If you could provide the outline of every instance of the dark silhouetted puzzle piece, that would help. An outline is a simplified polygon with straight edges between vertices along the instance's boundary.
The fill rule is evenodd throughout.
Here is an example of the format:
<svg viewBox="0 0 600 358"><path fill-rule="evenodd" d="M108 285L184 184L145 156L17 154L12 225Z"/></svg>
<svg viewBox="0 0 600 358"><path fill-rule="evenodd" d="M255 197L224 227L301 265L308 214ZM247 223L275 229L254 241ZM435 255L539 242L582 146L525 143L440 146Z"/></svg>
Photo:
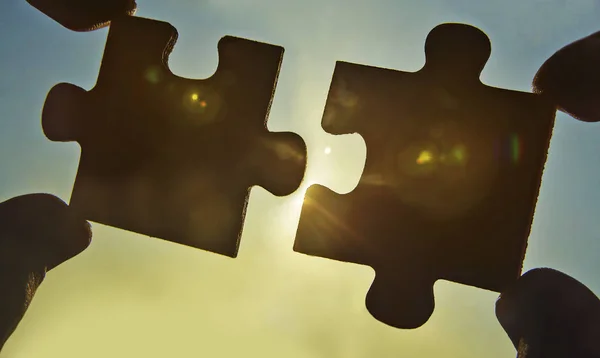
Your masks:
<svg viewBox="0 0 600 358"><path fill-rule="evenodd" d="M112 22L97 84L89 93L71 84L59 84L50 91L43 112L43 128L48 138L57 141L78 141L82 149L81 157L70 205L90 220L230 256L236 257L250 187L258 184L278 196L291 194L300 184L305 171L306 149L303 140L294 133L271 133L265 128L284 48L233 37L223 37L218 46L220 61L216 74L205 80L189 80L172 75L167 66L167 58L176 40L176 30L168 23L133 17L122 17Z"/></svg>
<svg viewBox="0 0 600 358"><path fill-rule="evenodd" d="M399 328L416 328L427 321L434 309L433 284L439 278L500 292L520 275L556 111L538 95L489 87L480 83L479 76L490 55L490 43L486 35L474 27L458 24L442 24L430 32L425 45L426 64L419 72L409 73L342 62L337 63L322 123L324 130L335 135L358 133L364 138L367 149L365 168L357 188L347 195L340 195L318 185L309 187L301 214L294 250L306 254L372 266L377 276L366 298L367 309L380 321Z"/></svg>

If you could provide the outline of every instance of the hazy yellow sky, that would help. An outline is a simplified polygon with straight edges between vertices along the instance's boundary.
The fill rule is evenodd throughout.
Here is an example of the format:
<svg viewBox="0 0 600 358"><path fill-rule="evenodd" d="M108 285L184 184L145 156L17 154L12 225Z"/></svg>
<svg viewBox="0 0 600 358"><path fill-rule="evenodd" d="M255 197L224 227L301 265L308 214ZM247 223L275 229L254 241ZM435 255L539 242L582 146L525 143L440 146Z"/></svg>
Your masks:
<svg viewBox="0 0 600 358"><path fill-rule="evenodd" d="M417 330L395 330L371 318L363 302L375 273L370 268L301 255L291 251L302 200L302 190L287 198L277 198L260 188L253 188L238 259L232 259L95 224L94 241L87 251L48 274L21 326L1 354L2 358L240 357L333 358L393 357L504 358L515 356L513 348L494 318L494 302L498 294L442 281L435 285L436 309L429 322ZM321 130L320 121L336 59L414 72L424 63L423 47L426 34L442 22L465 22L482 28L492 39L492 57L482 76L485 84L527 91L534 73L548 56L567 43L597 30L600 8L596 0L476 1L408 0L352 1L336 0L183 0L179 1L139 0L139 15L171 22L181 34L170 61L173 72L187 78L209 77L218 62L216 45L220 36L234 35L284 46L286 53L268 126L272 131L295 131L304 137L310 154L306 183L318 182L340 193L350 192L359 180L367 151L360 136L332 137ZM39 116L46 93L57 82L71 82L89 90L95 83L107 30L83 34L71 33L36 12L21 0L0 4L0 58L0 200L31 192L51 192L68 201L80 154L77 144L51 143L40 131ZM598 253L600 249L599 226L593 209L598 209L600 168L596 153L600 152L600 126L578 123L563 115L558 117L525 267L550 266L563 270L588 283L595 292L600 292Z"/></svg>

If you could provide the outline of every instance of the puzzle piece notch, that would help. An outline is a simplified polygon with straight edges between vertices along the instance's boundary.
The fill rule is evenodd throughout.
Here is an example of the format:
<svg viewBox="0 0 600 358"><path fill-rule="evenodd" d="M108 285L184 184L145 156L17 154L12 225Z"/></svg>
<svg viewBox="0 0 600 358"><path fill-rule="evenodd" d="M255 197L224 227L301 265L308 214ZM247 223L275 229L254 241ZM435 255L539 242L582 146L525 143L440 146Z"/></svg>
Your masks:
<svg viewBox="0 0 600 358"><path fill-rule="evenodd" d="M444 24L431 31L426 45L428 63L419 71L411 73L341 62L336 65L322 124L325 131L334 135L359 133L367 145L366 163L359 184L354 191L342 196L320 185L311 186L307 191L294 246L295 251L310 255L371 266L377 275L366 299L367 309L380 321L399 328L417 328L427 321L434 309L433 286L436 280L443 279L499 292L513 282L520 274L554 119L555 108L540 96L485 86L477 78L490 52L488 39L480 30L466 25ZM448 74L444 74L444 58L448 58ZM475 57L462 66L459 59ZM455 54L457 47L469 53ZM457 73L469 75L463 79Z"/></svg>
<svg viewBox="0 0 600 358"><path fill-rule="evenodd" d="M302 138L293 133L271 133L265 128L284 48L229 36L224 37L219 43L219 65L214 75L204 80L190 80L173 75L168 68L167 60L177 38L177 32L169 23L127 16L112 22L97 84L90 92L69 84L60 84L50 91L43 112L43 128L49 139L57 141L76 140L83 149L70 205L93 221L235 257L237 253L250 186L259 185L278 196L291 194L300 185L306 165L306 148Z"/></svg>

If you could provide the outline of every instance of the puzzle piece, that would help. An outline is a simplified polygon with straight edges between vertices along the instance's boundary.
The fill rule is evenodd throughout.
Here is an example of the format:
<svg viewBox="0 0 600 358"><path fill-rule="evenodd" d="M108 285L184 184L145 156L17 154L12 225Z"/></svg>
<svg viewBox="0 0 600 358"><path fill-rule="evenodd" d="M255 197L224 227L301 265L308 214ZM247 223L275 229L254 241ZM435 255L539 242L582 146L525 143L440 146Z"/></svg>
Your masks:
<svg viewBox="0 0 600 358"><path fill-rule="evenodd" d="M366 299L367 308L374 317L397 328L417 328L428 320L434 309L433 284L439 278L495 291L502 290L517 279L521 270L555 115L554 107L538 95L489 87L480 82L479 76L491 52L489 40L483 32L471 26L459 24L442 24L431 31L425 44L426 64L419 72L411 73L341 62L336 66L322 122L324 130L335 135L359 133L366 143L367 155L364 171L356 189L347 195L340 195L320 185L311 186L307 191L293 250L305 254L372 266L377 274Z"/></svg>
<svg viewBox="0 0 600 358"><path fill-rule="evenodd" d="M278 196L291 194L301 184L306 162L306 148L302 139L294 133L271 133L265 128L284 48L234 37L223 37L218 44L220 62L215 74L206 80L190 80L174 76L167 67L167 59L177 38L176 30L168 23L134 17L124 17L112 22L97 84L89 93L71 84L59 84L50 91L42 115L44 132L49 139L56 141L78 141L82 149L81 157L70 205L89 220L195 247L232 257L236 257L250 187L258 184Z"/></svg>

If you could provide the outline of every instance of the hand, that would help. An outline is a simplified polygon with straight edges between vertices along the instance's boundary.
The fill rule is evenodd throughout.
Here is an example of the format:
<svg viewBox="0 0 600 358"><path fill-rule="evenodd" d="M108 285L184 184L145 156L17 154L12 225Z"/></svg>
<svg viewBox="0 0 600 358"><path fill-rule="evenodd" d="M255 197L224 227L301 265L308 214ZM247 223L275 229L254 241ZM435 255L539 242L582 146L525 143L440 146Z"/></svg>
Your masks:
<svg viewBox="0 0 600 358"><path fill-rule="evenodd" d="M43 194L35 194L13 198L0 204L0 351L6 341L16 328L26 311L38 287L44 279L46 272L83 251L90 244L91 234L90 224L77 217L64 202L54 196Z"/></svg>
<svg viewBox="0 0 600 358"><path fill-rule="evenodd" d="M558 51L544 63L537 73L533 82L534 91L546 96L557 105L558 109L580 120L590 122L600 122L600 31L580 40L576 41Z"/></svg>
<svg viewBox="0 0 600 358"><path fill-rule="evenodd" d="M560 272L549 269L535 269L524 274L512 288L502 294L496 304L496 312L497 318L519 352L517 358L600 358L600 300L586 286L574 279Z"/></svg>
<svg viewBox="0 0 600 358"><path fill-rule="evenodd" d="M90 31L107 26L111 20L118 16L125 15L133 15L136 10L136 4L135 0L26 0L33 6L68 29L75 31Z"/></svg>
<svg viewBox="0 0 600 358"><path fill-rule="evenodd" d="M600 300L586 286L565 274L549 269L537 269L528 272L519 279L514 287L501 295L496 305L497 318L517 349L519 358L585 358L600 357ZM555 103L558 109L583 121L592 122L600 122L600 31L589 36L565 46L546 61L538 71L533 82L534 91L548 98Z"/></svg>
<svg viewBox="0 0 600 358"><path fill-rule="evenodd" d="M77 217L63 201L50 195L37 194L18 197L0 204L0 351L23 317L38 287L44 279L46 272L83 251L90 244L91 232L89 224L84 220ZM91 31L108 25L113 18L124 15L133 15L136 9L135 0L26 0L32 5L45 14L67 28L77 31Z"/></svg>

